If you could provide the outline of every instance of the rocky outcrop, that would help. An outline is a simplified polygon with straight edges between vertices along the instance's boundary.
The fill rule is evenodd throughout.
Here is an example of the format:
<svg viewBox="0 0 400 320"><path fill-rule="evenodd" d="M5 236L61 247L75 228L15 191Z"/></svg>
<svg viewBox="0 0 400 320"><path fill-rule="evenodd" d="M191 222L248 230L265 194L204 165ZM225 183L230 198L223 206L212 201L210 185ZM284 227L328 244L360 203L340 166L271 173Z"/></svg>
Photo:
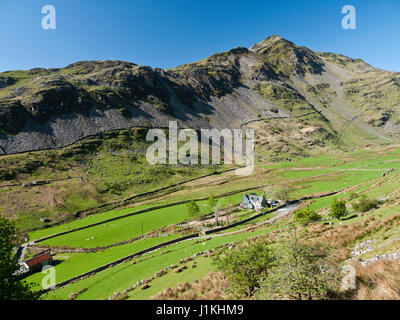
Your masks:
<svg viewBox="0 0 400 320"><path fill-rule="evenodd" d="M359 257L366 253L370 251L376 250L378 248L400 240L398 237L389 241L378 246L376 246L377 240L367 240L363 242L356 245L353 252L351 253L352 257L347 261L354 261L362 266L366 266L382 260L392 261L400 259L400 251L393 252L384 254L378 254L372 257L373 258L363 259Z"/></svg>

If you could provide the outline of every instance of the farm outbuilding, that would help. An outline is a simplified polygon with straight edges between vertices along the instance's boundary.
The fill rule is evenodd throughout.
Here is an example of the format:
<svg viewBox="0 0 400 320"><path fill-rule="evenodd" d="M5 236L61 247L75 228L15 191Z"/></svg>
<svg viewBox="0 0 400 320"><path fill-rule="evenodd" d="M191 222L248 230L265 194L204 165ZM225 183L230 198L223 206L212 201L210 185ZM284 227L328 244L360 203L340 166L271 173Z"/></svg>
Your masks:
<svg viewBox="0 0 400 320"><path fill-rule="evenodd" d="M25 266L29 269L30 273L31 272L41 271L44 266L53 264L53 259L50 253L50 249L47 250L42 252L36 255L30 259L24 261Z"/></svg>

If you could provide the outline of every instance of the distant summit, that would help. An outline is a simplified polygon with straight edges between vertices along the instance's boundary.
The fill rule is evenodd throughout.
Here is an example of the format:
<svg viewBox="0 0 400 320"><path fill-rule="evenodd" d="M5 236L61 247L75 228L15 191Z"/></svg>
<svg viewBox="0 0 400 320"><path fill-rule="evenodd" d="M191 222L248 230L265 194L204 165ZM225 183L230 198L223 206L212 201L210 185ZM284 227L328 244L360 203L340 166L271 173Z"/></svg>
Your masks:
<svg viewBox="0 0 400 320"><path fill-rule="evenodd" d="M290 42L286 40L277 35L272 35L259 42L250 47L249 50L254 51L256 51L262 49L266 47L269 47L275 43L281 40L286 42Z"/></svg>

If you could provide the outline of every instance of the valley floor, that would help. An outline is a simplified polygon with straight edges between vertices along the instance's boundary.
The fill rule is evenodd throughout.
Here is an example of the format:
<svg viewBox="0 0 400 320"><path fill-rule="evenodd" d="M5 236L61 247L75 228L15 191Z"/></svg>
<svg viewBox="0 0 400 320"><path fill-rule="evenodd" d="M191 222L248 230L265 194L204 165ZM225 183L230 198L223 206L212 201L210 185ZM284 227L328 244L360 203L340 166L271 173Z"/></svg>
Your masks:
<svg viewBox="0 0 400 320"><path fill-rule="evenodd" d="M349 263L349 259L363 261L400 251L400 171L400 151L395 147L377 147L340 154L333 154L304 158L296 158L289 162L265 162L259 164L253 175L245 177L236 175L231 171L200 178L183 184L179 190L172 190L167 194L154 194L124 208L89 215L73 221L48 228L28 232L29 240L36 242L28 247L28 255L47 248L51 249L57 262L55 266L57 284L85 274L74 282L43 294L43 299L148 299L167 288L201 279L211 272L218 271L212 259L219 248L228 248L243 240L261 236L279 241L294 232L311 242L317 241L326 243L341 255L342 263ZM322 215L322 221L305 226L296 222L292 209L284 214L280 211L270 212L248 221L256 212L240 208L239 203L244 193L256 192L271 195L277 194L277 190L286 190L290 200L313 197L302 202L301 207L307 206ZM221 206L231 205L230 224L241 221L247 221L222 231L159 247L162 243L188 235L199 233L218 227L207 200L208 195L213 195ZM340 220L329 217L329 208L334 198L347 200L349 215ZM364 195L369 198L379 199L383 202L379 207L363 213L357 212L351 206ZM199 205L201 215L209 215L207 220L202 221L189 215L186 204L192 199ZM36 290L42 290L43 273L36 273L25 279L36 284ZM114 263L123 258L153 247L152 251ZM364 250L355 252L355 247L367 241L372 244ZM219 225L228 225L226 212L219 216ZM109 264L106 269L85 276L86 273ZM328 196L323 195L335 191L339 193Z"/></svg>

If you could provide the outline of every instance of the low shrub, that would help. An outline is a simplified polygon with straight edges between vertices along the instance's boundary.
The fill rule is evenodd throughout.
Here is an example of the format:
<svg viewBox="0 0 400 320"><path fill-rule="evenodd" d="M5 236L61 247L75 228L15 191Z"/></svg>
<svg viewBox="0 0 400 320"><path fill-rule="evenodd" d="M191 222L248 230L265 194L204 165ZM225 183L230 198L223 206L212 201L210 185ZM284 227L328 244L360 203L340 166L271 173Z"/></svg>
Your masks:
<svg viewBox="0 0 400 320"><path fill-rule="evenodd" d="M377 199L370 199L363 195L360 200L352 205L353 209L359 212L366 212L379 207L382 203L383 202Z"/></svg>
<svg viewBox="0 0 400 320"><path fill-rule="evenodd" d="M321 216L315 212L315 211L308 208L304 208L304 209L299 210L295 213L295 217L296 221L302 224L302 225L306 225L313 222L319 221L321 218Z"/></svg>
<svg viewBox="0 0 400 320"><path fill-rule="evenodd" d="M357 198L360 196L358 194L354 192L350 192L349 196L349 200L352 200Z"/></svg>

